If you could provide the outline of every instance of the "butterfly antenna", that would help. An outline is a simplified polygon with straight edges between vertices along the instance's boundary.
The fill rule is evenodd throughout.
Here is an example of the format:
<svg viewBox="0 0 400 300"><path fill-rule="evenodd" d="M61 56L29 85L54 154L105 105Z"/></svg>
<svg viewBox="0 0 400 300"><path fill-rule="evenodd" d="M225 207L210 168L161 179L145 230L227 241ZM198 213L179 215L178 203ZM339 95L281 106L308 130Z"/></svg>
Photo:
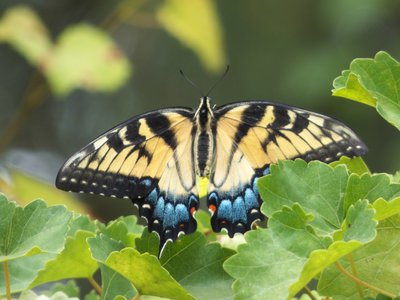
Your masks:
<svg viewBox="0 0 400 300"><path fill-rule="evenodd" d="M202 98L204 95L204 94L200 88L190 79L189 79L183 71L182 69L178 70L180 71L180 73L185 79L186 80L194 87L200 92Z"/></svg>
<svg viewBox="0 0 400 300"><path fill-rule="evenodd" d="M212 91L222 80L226 75L228 72L230 68L230 67L228 64L225 71L221 76L214 84L209 90L206 94L205 96L208 97L208 96Z"/></svg>

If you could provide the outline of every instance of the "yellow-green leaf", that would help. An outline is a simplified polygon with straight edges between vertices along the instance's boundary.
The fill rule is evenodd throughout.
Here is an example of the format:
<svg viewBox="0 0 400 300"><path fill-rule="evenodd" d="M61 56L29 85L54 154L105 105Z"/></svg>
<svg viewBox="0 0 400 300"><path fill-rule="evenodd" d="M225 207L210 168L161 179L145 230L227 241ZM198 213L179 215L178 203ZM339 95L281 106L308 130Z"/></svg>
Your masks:
<svg viewBox="0 0 400 300"><path fill-rule="evenodd" d="M41 65L44 61L51 50L52 44L47 30L33 10L25 6L16 6L7 10L0 20L0 42L7 42L15 49L21 53L29 62L35 65Z"/></svg>
<svg viewBox="0 0 400 300"><path fill-rule="evenodd" d="M49 59L45 73L53 90L59 94L65 94L75 88L82 88L95 91L112 91L122 86L126 81L130 74L130 66L126 58L116 45L106 33L94 27L87 24L81 24L79 25L71 26L62 33L58 40L51 59Z"/></svg>
<svg viewBox="0 0 400 300"><path fill-rule="evenodd" d="M186 46L196 53L201 61L208 70L215 72L220 71L225 65L225 54L223 42L223 35L221 25L218 18L214 2L210 0L193 0L189 1L173 0L166 0L159 9L156 16L158 20L168 32Z"/></svg>

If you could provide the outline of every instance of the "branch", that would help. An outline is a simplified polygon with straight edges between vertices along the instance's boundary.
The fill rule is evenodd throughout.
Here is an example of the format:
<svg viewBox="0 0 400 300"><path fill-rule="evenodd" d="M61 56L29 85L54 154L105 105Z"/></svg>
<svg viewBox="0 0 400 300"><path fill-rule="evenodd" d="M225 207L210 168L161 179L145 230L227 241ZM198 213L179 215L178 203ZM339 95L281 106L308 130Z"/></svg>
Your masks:
<svg viewBox="0 0 400 300"><path fill-rule="evenodd" d="M376 292L382 294L391 298L395 298L397 296L387 291L374 286L362 280L350 273L338 262L335 263L335 264L338 269L346 276L358 284Z"/></svg>

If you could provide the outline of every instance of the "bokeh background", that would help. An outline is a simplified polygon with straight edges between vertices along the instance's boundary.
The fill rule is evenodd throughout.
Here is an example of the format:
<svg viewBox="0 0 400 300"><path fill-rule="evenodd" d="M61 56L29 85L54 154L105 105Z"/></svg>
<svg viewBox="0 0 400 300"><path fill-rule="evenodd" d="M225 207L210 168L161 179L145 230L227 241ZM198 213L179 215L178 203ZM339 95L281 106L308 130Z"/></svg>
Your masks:
<svg viewBox="0 0 400 300"><path fill-rule="evenodd" d="M103 132L130 117L157 108L172 106L186 106L195 108L199 102L199 92L185 81L179 73L181 68L204 92L220 77L229 63L231 70L212 92L211 96L217 105L240 100L265 99L302 107L340 119L360 135L370 149L365 159L372 171L393 173L400 169L399 151L400 141L398 131L381 118L373 108L351 101L331 96L332 82L357 57L372 57L380 50L388 51L394 58L400 58L400 2L389 0L284 1L170 0L156 1L134 0L115 1L93 0L0 0L0 190L21 203L41 197L50 203L65 203L75 211L86 212L105 220L136 212L129 201L86 195L73 195L56 191L53 185L58 169L69 156Z"/></svg>

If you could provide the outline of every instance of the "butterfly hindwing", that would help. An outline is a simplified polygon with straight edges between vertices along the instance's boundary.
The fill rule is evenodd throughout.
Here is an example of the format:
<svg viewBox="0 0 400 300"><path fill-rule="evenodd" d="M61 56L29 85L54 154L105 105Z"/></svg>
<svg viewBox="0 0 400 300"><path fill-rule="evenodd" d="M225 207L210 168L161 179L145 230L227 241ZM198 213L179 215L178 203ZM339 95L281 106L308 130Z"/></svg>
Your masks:
<svg viewBox="0 0 400 300"><path fill-rule="evenodd" d="M117 126L100 136L91 143L71 157L64 165L57 176L56 183L57 187L68 191L92 193L130 199L139 206L140 215L147 219L150 231L156 231L160 236L161 247L167 239L175 240L179 232L190 233L196 231L196 222L192 215L199 205L193 161L193 134L192 111L184 108L175 108L147 113L131 119Z"/></svg>
<svg viewBox="0 0 400 300"><path fill-rule="evenodd" d="M270 164L277 163L279 160L301 158L307 161L318 160L329 162L336 160L344 155L351 157L364 154L367 149L357 136L346 126L340 122L328 117L297 108L261 101L249 101L220 107L215 112L215 155L212 162L210 182L208 189L208 208L213 211L212 224L214 230L219 231L224 227L232 237L236 232L243 232L249 230L253 222L258 219L262 220L263 216L260 212L261 201L257 188L257 181L259 177L268 174Z"/></svg>

